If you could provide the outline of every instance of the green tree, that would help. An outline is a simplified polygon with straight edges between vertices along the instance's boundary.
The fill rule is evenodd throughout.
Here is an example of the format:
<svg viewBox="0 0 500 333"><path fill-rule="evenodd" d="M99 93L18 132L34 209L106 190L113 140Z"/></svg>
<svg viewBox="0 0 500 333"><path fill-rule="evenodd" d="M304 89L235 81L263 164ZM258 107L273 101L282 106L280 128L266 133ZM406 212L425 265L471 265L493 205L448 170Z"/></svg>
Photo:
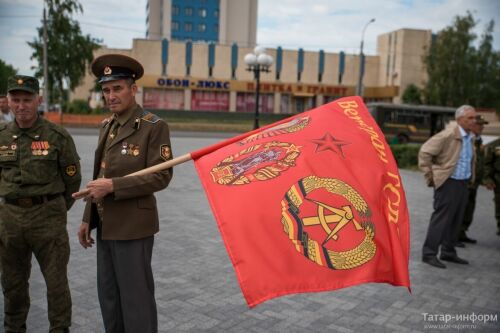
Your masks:
<svg viewBox="0 0 500 333"><path fill-rule="evenodd" d="M486 107L494 107L500 112L500 98L498 94L498 88L500 85L500 52L495 52L492 45L493 39L494 22L490 21L481 37L481 40L476 55L476 69L474 78L473 78L475 90L472 104L474 105Z"/></svg>
<svg viewBox="0 0 500 333"><path fill-rule="evenodd" d="M6 94L7 90L7 81L8 77L12 76L17 74L17 70L13 67L2 60L0 58L0 94Z"/></svg>
<svg viewBox="0 0 500 333"><path fill-rule="evenodd" d="M83 35L78 22L72 16L78 13L83 13L83 9L78 0L44 0L47 8L47 32L48 40L47 44L48 62L48 88L50 92L50 102L58 101L63 102L67 101L68 92L66 89L72 90L79 85L86 72L87 66L93 59L93 53L99 46L99 41L89 35ZM31 59L36 59L39 65L36 69L35 76L39 78L43 77L43 24L38 29L38 37L28 44L34 50Z"/></svg>
<svg viewBox="0 0 500 333"><path fill-rule="evenodd" d="M404 103L411 104L422 104L421 90L417 86L413 84L409 84L406 88L402 96L402 100Z"/></svg>
<svg viewBox="0 0 500 333"><path fill-rule="evenodd" d="M479 107L498 107L500 99L500 95L494 93L498 89L500 70L500 53L492 48L494 21L489 22L477 48L474 44L477 37L473 32L477 23L469 11L465 16L456 16L452 25L440 31L434 39L427 55L424 60L427 68L428 79L424 91L425 103L454 107L464 104L469 104Z"/></svg>

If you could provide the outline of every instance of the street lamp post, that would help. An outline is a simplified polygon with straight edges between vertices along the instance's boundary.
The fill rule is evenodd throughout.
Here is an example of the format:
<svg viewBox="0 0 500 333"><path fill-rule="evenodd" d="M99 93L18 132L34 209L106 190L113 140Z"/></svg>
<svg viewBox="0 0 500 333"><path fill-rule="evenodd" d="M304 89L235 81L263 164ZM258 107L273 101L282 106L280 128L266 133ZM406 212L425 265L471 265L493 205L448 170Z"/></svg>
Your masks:
<svg viewBox="0 0 500 333"><path fill-rule="evenodd" d="M252 53L245 54L244 60L247 66L248 66L246 70L254 73L254 78L256 81L255 106L254 129L259 128L259 108L260 86L260 72L270 72L270 69L269 69L273 62L273 57L265 53L265 48L257 46Z"/></svg>
<svg viewBox="0 0 500 333"><path fill-rule="evenodd" d="M364 36L367 26L371 23L375 22L375 18L373 18L368 22L366 23L362 31L361 41L360 50L360 54L359 59L360 57L359 71L358 82L357 86L356 93L358 96L362 96L363 92L363 88L362 85L364 70L363 65L364 57L363 50L364 40Z"/></svg>

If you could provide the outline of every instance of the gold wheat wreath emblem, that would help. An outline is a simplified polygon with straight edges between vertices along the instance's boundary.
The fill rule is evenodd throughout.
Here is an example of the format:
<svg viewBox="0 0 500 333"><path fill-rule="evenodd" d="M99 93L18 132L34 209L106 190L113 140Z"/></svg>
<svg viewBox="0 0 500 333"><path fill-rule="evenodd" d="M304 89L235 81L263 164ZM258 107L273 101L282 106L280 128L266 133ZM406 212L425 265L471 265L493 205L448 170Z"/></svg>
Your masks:
<svg viewBox="0 0 500 333"><path fill-rule="evenodd" d="M285 232L297 251L316 264L338 270L351 269L363 265L372 259L376 252L376 245L374 241L375 229L371 219L371 212L366 201L355 189L343 181L332 178L323 178L315 176L309 176L300 180L287 191L281 203L282 207L282 216L281 221ZM364 239L355 247L346 251L335 251L327 248L327 243L339 240L342 229L351 222L356 231L364 232ZM309 195L313 192L324 188L329 193L343 197L350 204L339 207L335 207L326 203L311 199ZM311 202L317 206L317 216L311 217L302 217L301 212L301 206L306 201ZM308 227L321 226L326 233L325 238L319 241L312 238L308 231Z"/></svg>

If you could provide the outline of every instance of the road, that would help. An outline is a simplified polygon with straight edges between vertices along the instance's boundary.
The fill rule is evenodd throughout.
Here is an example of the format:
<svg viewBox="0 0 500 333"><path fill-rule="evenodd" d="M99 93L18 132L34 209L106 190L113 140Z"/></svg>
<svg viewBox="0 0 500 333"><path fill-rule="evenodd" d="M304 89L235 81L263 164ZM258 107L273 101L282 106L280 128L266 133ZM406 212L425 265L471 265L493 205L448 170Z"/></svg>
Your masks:
<svg viewBox="0 0 500 333"><path fill-rule="evenodd" d="M459 255L471 261L469 266L449 264L446 270L433 268L421 262L421 248L432 208L432 190L424 186L422 174L412 171L401 171L411 216L411 249L410 272L413 292L383 284L367 284L337 291L286 296L271 300L250 310L246 305L220 235L192 162L188 162L175 167L174 178L168 189L157 193L160 216L160 233L156 236L153 259L160 332L411 332L450 331L460 326L464 331L483 332L500 332L500 237L496 236L496 228L493 213L492 193L483 188L479 189L475 220L471 227L470 236L478 239L478 243L459 250ZM78 243L76 235L83 211L83 203L78 201L69 213L68 229L71 241L71 256L69 266L69 277L73 300L73 321L72 332L103 332L96 288L95 248L83 250ZM37 263L34 261L30 283L31 307L28 319L28 332L48 332L48 326L44 282ZM71 129L82 161L83 183L89 181L92 172L93 154L97 140L96 131L87 129ZM221 137L214 133L173 133L172 144L176 156L220 141ZM487 323L472 321L473 316L496 315L498 320ZM444 322L445 316L465 315L459 320ZM3 313L3 302L0 302L0 313Z"/></svg>

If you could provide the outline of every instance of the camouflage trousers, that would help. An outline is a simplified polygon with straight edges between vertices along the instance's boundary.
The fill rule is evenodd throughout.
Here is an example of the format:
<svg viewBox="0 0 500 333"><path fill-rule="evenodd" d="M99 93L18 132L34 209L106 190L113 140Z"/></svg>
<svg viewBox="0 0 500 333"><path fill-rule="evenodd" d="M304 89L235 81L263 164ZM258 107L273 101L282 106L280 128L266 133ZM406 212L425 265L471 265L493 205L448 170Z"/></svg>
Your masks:
<svg viewBox="0 0 500 333"><path fill-rule="evenodd" d="M495 213L495 215L497 223L497 227L500 232L500 183L497 182L496 185L494 192Z"/></svg>
<svg viewBox="0 0 500 333"><path fill-rule="evenodd" d="M29 282L32 254L37 259L47 287L48 316L50 324L50 332L63 332L71 325L71 299L67 276L67 266L70 254L68 235L66 227L67 215L64 198L62 196L46 203L28 208L24 208L8 204L0 203L0 262L1 282L4 298L4 327L6 332L26 332L26 321L30 305L29 290Z"/></svg>

